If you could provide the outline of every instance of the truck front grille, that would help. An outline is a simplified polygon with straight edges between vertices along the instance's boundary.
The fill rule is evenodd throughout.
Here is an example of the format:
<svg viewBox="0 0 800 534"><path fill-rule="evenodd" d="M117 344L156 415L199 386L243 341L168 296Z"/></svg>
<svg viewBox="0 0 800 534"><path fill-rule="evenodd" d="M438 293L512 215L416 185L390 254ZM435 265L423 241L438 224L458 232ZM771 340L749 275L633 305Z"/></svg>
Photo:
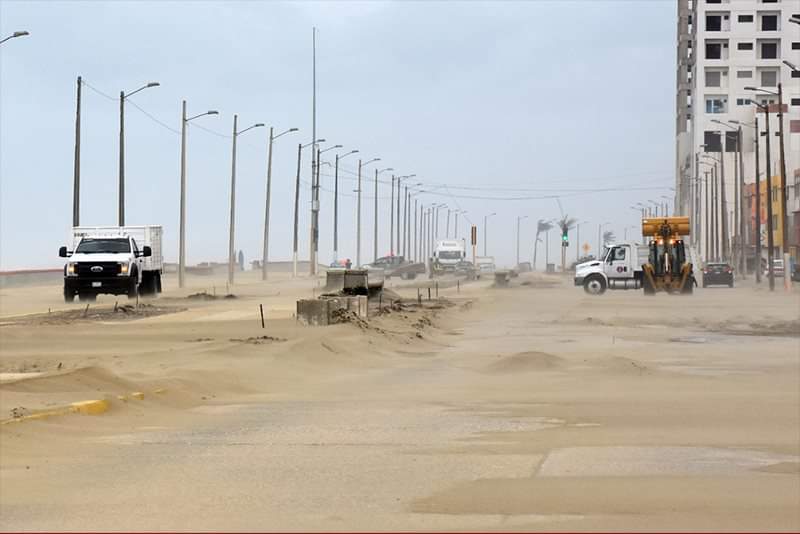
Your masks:
<svg viewBox="0 0 800 534"><path fill-rule="evenodd" d="M78 277L93 278L113 277L118 275L120 271L120 264L116 262L81 262L77 264L76 271Z"/></svg>

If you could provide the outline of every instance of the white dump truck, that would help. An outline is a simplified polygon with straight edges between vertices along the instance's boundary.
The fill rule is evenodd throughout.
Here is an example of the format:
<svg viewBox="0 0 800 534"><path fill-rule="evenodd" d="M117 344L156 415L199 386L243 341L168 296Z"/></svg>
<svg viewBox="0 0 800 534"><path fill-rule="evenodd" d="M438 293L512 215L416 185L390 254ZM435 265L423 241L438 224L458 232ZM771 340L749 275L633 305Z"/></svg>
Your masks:
<svg viewBox="0 0 800 534"><path fill-rule="evenodd" d="M98 294L126 295L132 298L138 295L154 295L161 292L161 277L163 270L162 241L162 226L151 226L99 227L72 227L69 237L70 246L61 246L58 256L70 259L64 267L64 279L63 294L66 302L72 302L76 295L82 300L94 300Z"/></svg>
<svg viewBox="0 0 800 534"><path fill-rule="evenodd" d="M439 273L447 271L454 272L460 263L466 261L465 244L460 240L440 240L435 244L432 260L432 268L435 273Z"/></svg>

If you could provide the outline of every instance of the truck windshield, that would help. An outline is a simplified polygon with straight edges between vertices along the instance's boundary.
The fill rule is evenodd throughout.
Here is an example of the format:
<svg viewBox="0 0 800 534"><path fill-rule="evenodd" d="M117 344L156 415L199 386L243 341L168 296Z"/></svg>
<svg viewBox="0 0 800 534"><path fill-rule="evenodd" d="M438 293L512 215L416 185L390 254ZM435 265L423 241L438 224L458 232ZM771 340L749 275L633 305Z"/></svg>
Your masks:
<svg viewBox="0 0 800 534"><path fill-rule="evenodd" d="M459 251L439 251L438 255L440 259L454 259L456 260L461 258L461 252Z"/></svg>
<svg viewBox="0 0 800 534"><path fill-rule="evenodd" d="M127 238L114 238L94 239L90 238L81 240L75 252L78 253L128 253L131 251L129 242Z"/></svg>

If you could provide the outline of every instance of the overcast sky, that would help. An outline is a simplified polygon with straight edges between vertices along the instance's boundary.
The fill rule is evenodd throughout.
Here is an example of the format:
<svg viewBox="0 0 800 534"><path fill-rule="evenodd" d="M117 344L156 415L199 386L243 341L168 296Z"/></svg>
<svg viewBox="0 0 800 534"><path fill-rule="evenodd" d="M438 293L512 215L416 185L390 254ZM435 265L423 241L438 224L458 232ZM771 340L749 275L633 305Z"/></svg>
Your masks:
<svg viewBox="0 0 800 534"><path fill-rule="evenodd" d="M394 167L398 174L417 174L416 182L449 186L418 197L423 203L440 202L466 210L483 235L483 216L496 211L488 226L488 250L502 265L514 262L516 216L529 216L521 225L522 256L530 260L536 219L560 217L562 211L583 221L580 239L596 249L598 223L606 223L621 239L625 227L640 223L632 204L672 195L674 158L675 8L674 1L385 2L101 2L45 2L0 0L0 36L27 29L32 35L0 44L0 270L60 266L57 249L64 243L71 223L76 77L81 74L90 86L83 90L81 224L112 225L117 221L118 94L154 80L162 84L130 98L164 126L129 104L126 109L127 223L164 225L166 260L177 260L179 188L180 101L187 99L190 115L217 108L220 114L195 121L221 135L191 127L188 134L188 262L227 259L232 117L237 112L242 129L256 122L301 130L275 142L271 259L290 259L297 143L311 141L312 27L317 26L318 136L361 152L364 159L382 157L381 167ZM260 257L265 198L266 128L243 133L238 151L236 248L243 250L247 261ZM355 258L355 156L349 156L340 169L340 257ZM322 167L320 262L332 260L332 171ZM372 260L374 165L365 170L362 259ZM305 153L301 196L300 257L308 257L310 160ZM379 185L379 255L388 254L389 186ZM559 251L556 233L551 234L551 262ZM569 255L574 259L577 240L573 230ZM463 237L466 227L462 216L458 230Z"/></svg>

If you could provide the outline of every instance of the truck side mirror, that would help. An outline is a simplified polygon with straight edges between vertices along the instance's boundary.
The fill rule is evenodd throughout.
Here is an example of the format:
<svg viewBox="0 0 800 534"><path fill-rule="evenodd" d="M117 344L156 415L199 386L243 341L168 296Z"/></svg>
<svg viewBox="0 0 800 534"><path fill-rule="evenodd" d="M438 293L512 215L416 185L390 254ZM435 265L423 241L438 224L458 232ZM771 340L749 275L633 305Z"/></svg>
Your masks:
<svg viewBox="0 0 800 534"><path fill-rule="evenodd" d="M59 248L59 257L66 257L68 256L67 247L65 246L63 246Z"/></svg>
<svg viewBox="0 0 800 534"><path fill-rule="evenodd" d="M141 255L144 257L151 257L152 255L152 250L150 246L143 246L142 253Z"/></svg>

